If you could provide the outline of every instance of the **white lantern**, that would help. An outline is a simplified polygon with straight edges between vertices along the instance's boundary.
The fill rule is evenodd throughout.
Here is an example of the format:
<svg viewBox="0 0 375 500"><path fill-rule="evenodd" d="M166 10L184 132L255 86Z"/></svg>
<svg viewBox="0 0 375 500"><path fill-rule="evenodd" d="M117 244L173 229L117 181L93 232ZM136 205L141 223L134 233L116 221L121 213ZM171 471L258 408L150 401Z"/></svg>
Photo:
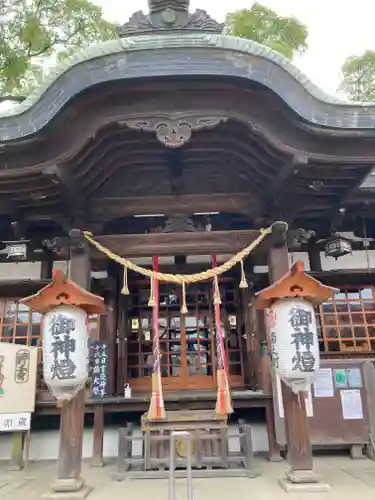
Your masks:
<svg viewBox="0 0 375 500"><path fill-rule="evenodd" d="M288 298L275 301L271 306L269 316L270 324L271 350L274 369L283 381L296 393L307 390L314 381L316 372L319 370L320 362L315 310L311 303L301 298Z"/></svg>
<svg viewBox="0 0 375 500"><path fill-rule="evenodd" d="M43 333L43 363L44 379L56 400L68 400L74 397L84 386L88 378L89 351L88 346L88 317L85 311L77 307L63 305L53 309L45 314L42 321Z"/></svg>

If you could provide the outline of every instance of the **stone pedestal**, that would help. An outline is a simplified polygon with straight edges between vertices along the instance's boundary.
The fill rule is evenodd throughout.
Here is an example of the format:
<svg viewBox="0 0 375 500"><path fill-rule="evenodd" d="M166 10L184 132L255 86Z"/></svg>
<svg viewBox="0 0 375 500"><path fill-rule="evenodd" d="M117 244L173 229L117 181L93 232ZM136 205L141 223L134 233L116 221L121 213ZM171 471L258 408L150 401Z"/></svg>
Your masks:
<svg viewBox="0 0 375 500"><path fill-rule="evenodd" d="M330 490L330 485L326 483L320 481L320 478L311 470L302 470L296 471L292 469L285 474L285 478L279 479L280 486L287 492L325 492Z"/></svg>
<svg viewBox="0 0 375 500"><path fill-rule="evenodd" d="M73 478L69 479L59 479L51 485L50 491L44 494L42 498L47 499L63 500L74 499L83 500L89 495L92 490L90 486L86 485L84 480L81 478Z"/></svg>

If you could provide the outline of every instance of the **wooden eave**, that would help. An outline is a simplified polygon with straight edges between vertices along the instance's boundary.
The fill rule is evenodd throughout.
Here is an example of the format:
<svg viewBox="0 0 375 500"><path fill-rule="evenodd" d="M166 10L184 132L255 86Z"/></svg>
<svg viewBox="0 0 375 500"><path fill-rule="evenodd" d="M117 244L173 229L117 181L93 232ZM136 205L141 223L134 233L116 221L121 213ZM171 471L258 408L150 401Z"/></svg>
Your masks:
<svg viewBox="0 0 375 500"><path fill-rule="evenodd" d="M268 287L257 293L255 296L254 306L258 309L268 309L276 300L284 298L302 298L316 305L326 301L340 290L322 284L317 280L305 273L303 262L297 261L288 272L280 279Z"/></svg>
<svg viewBox="0 0 375 500"><path fill-rule="evenodd" d="M27 306L32 310L43 314L58 306L63 305L75 306L84 310L89 314L105 314L107 309L103 298L86 291L75 283L65 277L61 270L54 269L53 280L47 285L35 294L20 300L21 303Z"/></svg>
<svg viewBox="0 0 375 500"><path fill-rule="evenodd" d="M73 208L73 199L78 202L86 200L89 207L88 224L94 224L95 232L103 230L98 225L98 220L108 221L109 208L117 205L115 217L139 214L140 202L131 214L129 207L134 199L144 199L151 211L151 203L147 203L146 194L155 200L154 212L158 213L163 198L183 195L203 197L213 192L234 197L236 193L248 194L249 202L247 210L258 217L269 203L269 197L277 195L283 207L289 214L298 214L302 218L311 215L315 217L325 216L334 203L346 197L348 190L360 183L371 167L368 163L349 163L317 162L304 155L287 156L274 149L264 141L260 140L245 126L232 121L209 131L195 132L189 142L177 152L183 168L183 193L177 193L170 181L167 166L169 150L157 140L153 134L129 130L125 127L111 126L101 130L72 160L56 167L64 175L56 176L46 175L46 167L34 172L32 168L0 171L0 193L2 200L16 204L29 220L54 220L59 221L68 207ZM323 186L318 192L310 187L318 180L323 182ZM72 211L76 214L84 211L78 206ZM182 204L175 198L176 207Z"/></svg>
<svg viewBox="0 0 375 500"><path fill-rule="evenodd" d="M174 91L173 109L186 109L186 101L192 114L195 109L228 116L228 121L211 130L195 131L188 143L177 151L182 168L183 189L180 193L168 174L168 149L156 139L155 133L135 131L118 122L130 116L156 116L161 108L165 117L171 109L171 86L165 83L137 89L127 89L129 98L124 105L123 92L107 89L101 99L100 89L84 95L64 111L33 141L19 142L3 148L3 166L0 170L0 214L11 214L14 206L31 222L54 221L64 228L74 216L85 223L84 228L98 233L105 231L105 224L113 219L146 212L159 212L164 200L168 198L168 214L188 206L178 197L189 196L193 211L205 211L204 206L210 205L210 211L221 211L225 206L217 197L228 195L228 204L256 218L264 216L273 218L268 210L275 197L280 205L274 209L277 214L282 206L284 216L290 219L326 218L333 208L351 198L350 194L369 172L375 162L375 154L369 141L361 136L365 131L356 131L351 138L319 137L300 128L292 112L271 92L240 89L232 85L210 91L210 82L200 83L198 89L196 81L190 90ZM200 197L202 208L195 207L193 196ZM237 193L243 195L240 203L231 203ZM324 184L320 190L313 189L316 182ZM68 118L71 125L67 129L64 124ZM247 193L249 202L244 201Z"/></svg>

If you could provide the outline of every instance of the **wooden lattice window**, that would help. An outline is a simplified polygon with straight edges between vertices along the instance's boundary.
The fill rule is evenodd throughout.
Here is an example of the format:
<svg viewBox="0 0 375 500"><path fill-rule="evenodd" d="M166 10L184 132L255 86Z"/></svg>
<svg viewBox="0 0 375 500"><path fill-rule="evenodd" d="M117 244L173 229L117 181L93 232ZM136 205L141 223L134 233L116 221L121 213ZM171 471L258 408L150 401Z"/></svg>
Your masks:
<svg viewBox="0 0 375 500"><path fill-rule="evenodd" d="M194 387L213 387L215 383L216 354L212 289L212 282L187 286L187 300L188 314L180 314L181 304L180 288L167 284L160 283L159 329L161 358L161 371L165 386L173 388ZM134 385L141 385L135 381L151 377L153 365L152 344L152 311L148 304L150 290L148 281L137 283L131 294L133 303L129 311L130 322L127 340L128 351L127 364L127 381ZM237 287L233 280L224 281L220 284L222 301L221 312L222 327L225 335L225 345L228 357L229 373L236 385L243 385L243 358L241 336L238 326L240 322L237 318L238 305L236 295Z"/></svg>
<svg viewBox="0 0 375 500"><path fill-rule="evenodd" d="M40 325L41 317L39 313L32 312L29 308L21 304L17 300L11 299L0 299L0 341L5 342L19 343L20 344L38 346L40 345L41 333Z"/></svg>
<svg viewBox="0 0 375 500"><path fill-rule="evenodd" d="M42 346L41 331L41 321L42 315L32 311L26 306L22 304L16 299L0 299L0 341L16 343L25 345L38 346ZM91 338L98 338L100 316L95 315L89 316L89 330Z"/></svg>
<svg viewBox="0 0 375 500"><path fill-rule="evenodd" d="M352 353L375 352L375 291L374 287L366 286L365 287L349 288L342 289L331 299L319 307L317 316L319 328L320 344L320 351L327 353Z"/></svg>

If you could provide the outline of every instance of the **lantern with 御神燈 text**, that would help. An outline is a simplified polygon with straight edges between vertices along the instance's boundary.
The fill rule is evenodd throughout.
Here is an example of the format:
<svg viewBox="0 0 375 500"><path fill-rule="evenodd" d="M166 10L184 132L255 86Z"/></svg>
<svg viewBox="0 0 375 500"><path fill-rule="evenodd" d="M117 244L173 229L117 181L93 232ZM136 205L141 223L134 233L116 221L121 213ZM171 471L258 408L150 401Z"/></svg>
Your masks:
<svg viewBox="0 0 375 500"><path fill-rule="evenodd" d="M77 392L83 388L89 376L88 367L89 352L88 345L88 320L87 313L81 308L63 305L53 309L45 314L42 321L43 341L43 370L44 380L54 396L59 400L71 399Z"/></svg>
<svg viewBox="0 0 375 500"><path fill-rule="evenodd" d="M296 392L306 390L314 380L315 374L320 368L319 347L314 307L311 303L303 299L294 298L278 299L271 305L269 317L270 321L270 335L272 362L275 370L282 380Z"/></svg>
<svg viewBox="0 0 375 500"><path fill-rule="evenodd" d="M306 274L302 262L297 262L287 274L277 282L257 294L255 304L258 309L268 309L268 313L272 364L277 375L296 393L307 390L310 385L314 382L315 376L320 367L319 342L317 331L315 308L318 304L326 300L337 291L320 283Z"/></svg>
<svg viewBox="0 0 375 500"><path fill-rule="evenodd" d="M89 376L89 347L88 314L99 314L107 312L103 299L86 291L70 280L66 279L61 271L55 270L53 281L38 293L21 301L33 310L44 314L42 321L43 347L43 368L44 380L54 397L59 400L68 400L74 397L84 386Z"/></svg>

